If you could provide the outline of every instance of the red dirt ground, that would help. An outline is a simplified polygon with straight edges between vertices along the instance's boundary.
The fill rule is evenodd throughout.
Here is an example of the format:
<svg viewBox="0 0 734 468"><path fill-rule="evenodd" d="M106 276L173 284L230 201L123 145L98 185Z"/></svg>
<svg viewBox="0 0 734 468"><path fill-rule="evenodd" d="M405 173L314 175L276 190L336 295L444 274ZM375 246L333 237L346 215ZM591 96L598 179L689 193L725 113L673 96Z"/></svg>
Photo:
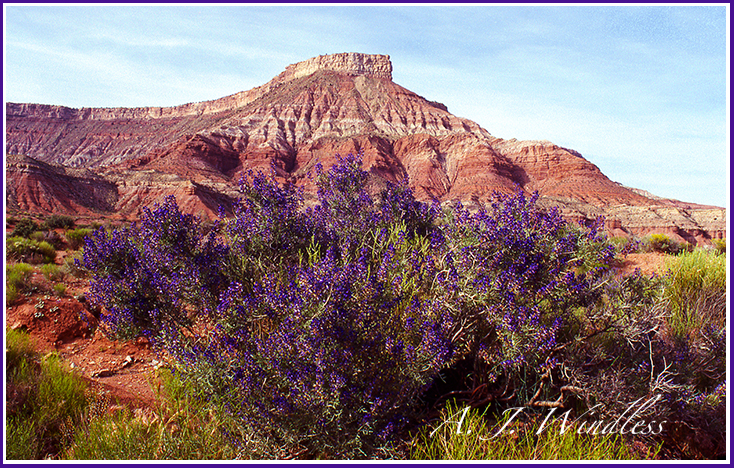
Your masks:
<svg viewBox="0 0 734 468"><path fill-rule="evenodd" d="M5 309L6 328L26 330L37 351L41 353L55 352L83 377L95 383L110 395L110 401L132 407L148 407L154 405L156 398L156 384L152 378L155 368L161 364L147 342L141 339L129 342L110 341L96 326L97 321L94 316L96 309L88 303L84 296L88 289L88 281L68 276L64 281L68 290L61 298L48 291L23 296ZM35 273L31 281L40 291L52 289L41 273ZM56 264L62 264L66 252L59 252Z"/></svg>

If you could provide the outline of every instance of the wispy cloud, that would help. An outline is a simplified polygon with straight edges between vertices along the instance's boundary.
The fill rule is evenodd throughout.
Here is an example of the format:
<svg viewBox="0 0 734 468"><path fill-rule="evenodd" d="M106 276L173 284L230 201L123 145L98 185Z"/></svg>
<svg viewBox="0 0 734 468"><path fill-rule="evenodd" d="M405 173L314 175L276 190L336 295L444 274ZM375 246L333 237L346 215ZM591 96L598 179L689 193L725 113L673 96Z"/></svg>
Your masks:
<svg viewBox="0 0 734 468"><path fill-rule="evenodd" d="M126 106L171 105L215 98L261 85L291 64L317 55L351 51L392 55L395 82L425 97L446 104L451 112L476 121L492 133L503 138L544 139L579 150L615 180L654 192L666 190L674 180L692 201L721 204L729 201L722 166L728 166L729 133L727 115L727 37L726 6L640 6L352 5L224 5L6 6L5 96L10 100L83 106ZM710 178L709 186L700 185L702 176L685 178L693 170Z"/></svg>

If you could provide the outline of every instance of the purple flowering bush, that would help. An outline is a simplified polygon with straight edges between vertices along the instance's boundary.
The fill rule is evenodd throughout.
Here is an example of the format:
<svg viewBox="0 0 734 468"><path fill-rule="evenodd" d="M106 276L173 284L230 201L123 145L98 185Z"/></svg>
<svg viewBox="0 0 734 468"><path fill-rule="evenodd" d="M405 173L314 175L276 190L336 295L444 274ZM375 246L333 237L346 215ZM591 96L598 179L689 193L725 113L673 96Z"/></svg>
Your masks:
<svg viewBox="0 0 734 468"><path fill-rule="evenodd" d="M101 227L86 238L82 265L94 274L90 292L92 300L106 307L105 325L114 336L124 339L145 335L154 342L173 344L181 330L190 330L201 314L210 315L217 301L219 292L228 283L217 267L219 260L228 249L214 237L214 233L204 234L200 221L191 215L180 212L173 197L169 197L165 202L153 210L145 209L140 223L110 232Z"/></svg>
<svg viewBox="0 0 734 468"><path fill-rule="evenodd" d="M573 309L592 303L597 298L593 286L608 269L615 249L600 236L597 222L587 229L569 225L554 208L546 212L537 205L538 193L528 198L519 190L513 195L495 194L495 200L489 208L472 213L460 206L450 216L444 231L451 247L447 254L447 273L455 287L455 295L460 307L455 319L457 323L454 342L470 360L469 386L472 394L483 393L488 401L513 394L523 404L530 399L530 392L540 375L557 366L556 348L571 337L568 318Z"/></svg>
<svg viewBox="0 0 734 468"><path fill-rule="evenodd" d="M243 425L239 433L255 432L273 443L272 456L351 458L386 456L392 442L413 425L426 407L447 394L475 404L534 405L543 400L566 403L567 389L573 388L582 410L611 395L634 399L651 391L661 391L671 403L660 410L669 415L687 392L700 396L702 406L714 401L723 390L721 359L716 357L726 338L719 330L702 331L694 341L664 339L665 305L659 299L660 286L636 276L621 283L608 274L616 249L599 231L600 221L581 227L566 222L557 211L540 209L537 194L495 194L492 204L473 213L461 206L450 209L418 202L406 184L388 184L380 194L372 194L359 157L348 155L327 171L316 166L317 204L306 208L300 189L251 172L241 185L242 197L229 217L223 217L207 230L194 216L181 213L172 198L144 213L139 223L110 233L100 228L87 239L83 264L92 274L91 297L107 310L102 319L107 330L119 339L142 336L175 359L177 375L206 399L220 404ZM674 364L684 375L672 380L671 356L687 349L694 358ZM706 379L691 379L691 365L712 369ZM619 414L620 407L602 408L611 415Z"/></svg>
<svg viewBox="0 0 734 468"><path fill-rule="evenodd" d="M437 372L451 362L452 356L448 334L451 318L441 298L430 290L436 274L429 251L430 242L409 224L387 212L392 206L389 188L383 203L375 203L365 189L366 176L354 158L349 156L327 173L318 174L319 205L309 210L301 210L297 191L256 176L253 185L271 196L257 200L253 196L225 228L225 237L233 246L228 260L231 282L217 309L218 324L205 347L191 349L183 358L194 368L215 369L225 382L218 382L218 390L237 397L231 399L231 409L254 427L292 445L303 445L313 453L325 452L338 457L364 456L382 443L408 420L406 415ZM264 240L277 248L268 261L259 257ZM294 234L286 241L276 241L282 228ZM271 218L281 221L270 225Z"/></svg>
<svg viewBox="0 0 734 468"><path fill-rule="evenodd" d="M319 205L305 210L300 191L258 174L242 186L244 196L232 219L225 219L206 236L194 218L180 213L171 198L154 210L145 212L139 225L110 233L100 230L92 235L85 248L85 266L94 273L92 296L109 311L104 317L108 329L120 338L143 335L175 357L181 377L192 381L207 395L223 398L230 411L251 427L288 446L305 448L309 453L343 457L367 456L404 426L419 397L435 376L455 359L449 336L452 320L444 292L449 289L436 266L431 249L442 242L433 221L438 212L416 203L409 190L391 184L377 201L366 191L367 176L356 157L348 156L327 172L318 172Z"/></svg>

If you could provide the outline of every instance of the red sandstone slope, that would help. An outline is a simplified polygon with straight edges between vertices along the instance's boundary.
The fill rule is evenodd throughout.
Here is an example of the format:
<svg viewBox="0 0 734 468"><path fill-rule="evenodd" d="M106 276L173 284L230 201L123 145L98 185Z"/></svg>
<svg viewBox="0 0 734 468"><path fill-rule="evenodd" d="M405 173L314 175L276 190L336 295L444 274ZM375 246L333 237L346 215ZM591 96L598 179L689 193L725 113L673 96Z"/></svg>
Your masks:
<svg viewBox="0 0 734 468"><path fill-rule="evenodd" d="M42 213L69 213L98 216L106 214L113 210L118 197L117 186L89 171L68 169L43 163L34 159L22 156L11 155L6 157L6 178L9 182L6 193L7 206L9 210Z"/></svg>
<svg viewBox="0 0 734 468"><path fill-rule="evenodd" d="M397 180L407 177L418 198L425 200L486 200L494 190L509 191L517 184L530 191L538 190L545 200L560 205L570 217L587 218L602 214L610 218L610 226L623 232L657 229L690 239L724 235L725 213L711 213L697 218L691 213L699 208L672 205L686 212L670 214L652 209L667 204L609 180L599 169L576 152L545 142L521 142L496 138L473 122L450 114L445 106L426 99L392 82L392 64L386 55L337 54L313 58L293 65L265 85L213 101L166 108L106 109L77 109L29 104L7 104L6 152L22 154L63 167L86 167L117 188L117 197L108 212L134 217L141 207L162 199L167 194L176 194L180 204L198 214L212 218L219 204L227 204L236 194L237 180L249 170L275 168L279 176L310 186L306 175L318 161L329 168L338 153L363 152L365 165L378 179ZM59 210L73 214L81 204L42 202L21 194L33 191L27 178L8 168L9 198L28 200L16 206L27 211ZM46 198L65 198L52 189ZM43 172L53 179L59 172Z"/></svg>

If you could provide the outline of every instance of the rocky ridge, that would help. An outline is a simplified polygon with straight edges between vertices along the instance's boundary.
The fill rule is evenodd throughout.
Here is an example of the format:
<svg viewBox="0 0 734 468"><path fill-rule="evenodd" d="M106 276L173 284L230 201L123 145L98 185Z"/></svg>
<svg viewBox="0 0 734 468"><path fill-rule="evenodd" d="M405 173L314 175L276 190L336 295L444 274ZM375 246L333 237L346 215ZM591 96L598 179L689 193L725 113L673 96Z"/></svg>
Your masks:
<svg viewBox="0 0 734 468"><path fill-rule="evenodd" d="M365 165L377 181L407 179L419 199L446 202L457 200L471 204L488 200L494 190L509 192L517 185L528 191L540 191L543 203L558 205L567 217L582 220L606 215L608 227L614 234L643 234L663 232L688 241L705 243L712 237L725 237L726 210L661 199L612 181L578 152L544 141L523 141L498 139L472 121L452 115L443 104L432 102L394 83L390 56L349 53L315 57L289 66L265 85L212 101L172 107L79 109L37 104L6 103L6 155L22 154L25 158L7 157L8 208L25 211L79 213L92 210L101 215L135 218L140 209L174 193L183 208L206 217L215 217L219 205L228 205L237 195L237 181L250 170L275 170L280 178L304 185L307 195L314 190L306 174L319 162L328 168L339 154L362 152ZM63 177L79 177L85 183L53 183ZM96 180L106 189L82 191ZM95 193L105 194L98 203Z"/></svg>

